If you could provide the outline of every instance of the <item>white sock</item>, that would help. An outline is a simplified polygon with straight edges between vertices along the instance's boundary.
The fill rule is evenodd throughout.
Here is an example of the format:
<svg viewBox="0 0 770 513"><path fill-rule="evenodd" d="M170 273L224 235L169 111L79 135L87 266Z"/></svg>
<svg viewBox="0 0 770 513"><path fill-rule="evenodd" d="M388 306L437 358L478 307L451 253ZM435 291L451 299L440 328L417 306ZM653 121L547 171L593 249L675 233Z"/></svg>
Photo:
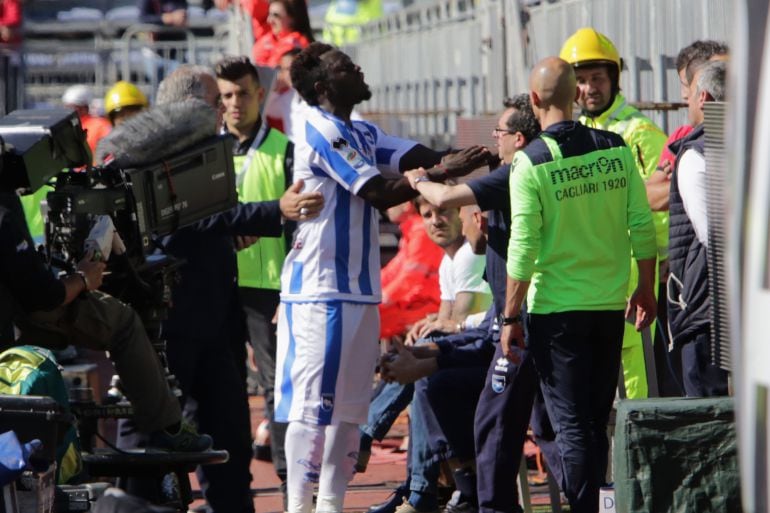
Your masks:
<svg viewBox="0 0 770 513"><path fill-rule="evenodd" d="M308 513L312 512L314 485L319 481L324 447L325 427L297 421L291 421L288 426L285 438L285 448L287 467L287 479L288 513Z"/></svg>
<svg viewBox="0 0 770 513"><path fill-rule="evenodd" d="M341 513L343 509L344 496L348 485L354 474L354 466L357 460L360 440L359 426L351 423L343 422L326 427L326 441L324 450L323 465L321 470L316 508L316 513Z"/></svg>

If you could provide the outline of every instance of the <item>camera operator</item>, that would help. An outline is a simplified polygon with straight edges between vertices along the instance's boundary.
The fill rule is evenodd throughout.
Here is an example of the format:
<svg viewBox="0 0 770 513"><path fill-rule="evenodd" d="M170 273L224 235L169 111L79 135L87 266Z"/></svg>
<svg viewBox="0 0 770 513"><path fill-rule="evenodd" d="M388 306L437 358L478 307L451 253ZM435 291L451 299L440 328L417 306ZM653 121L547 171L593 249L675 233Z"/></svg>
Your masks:
<svg viewBox="0 0 770 513"><path fill-rule="evenodd" d="M210 448L212 441L208 435L200 435L187 423L182 422L179 404L169 389L159 360L136 313L118 300L99 291L105 266L103 262L93 261L90 252L78 263L76 272L60 278L54 276L35 251L24 217L18 194L3 190L0 194L0 311L2 316L0 347L29 344L58 348L71 344L96 350L107 350L122 381L125 393L133 405L135 421L140 430L149 434L149 445L174 451L203 451Z"/></svg>

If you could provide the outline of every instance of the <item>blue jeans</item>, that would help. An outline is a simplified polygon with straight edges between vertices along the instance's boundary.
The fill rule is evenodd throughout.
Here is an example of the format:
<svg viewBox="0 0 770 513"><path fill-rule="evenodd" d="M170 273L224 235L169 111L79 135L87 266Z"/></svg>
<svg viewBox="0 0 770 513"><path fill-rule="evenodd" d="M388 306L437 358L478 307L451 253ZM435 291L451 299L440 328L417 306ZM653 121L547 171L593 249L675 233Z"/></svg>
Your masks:
<svg viewBox="0 0 770 513"><path fill-rule="evenodd" d="M361 427L361 432L375 440L381 441L388 432L400 414L411 402L414 391L414 384L402 385L394 382L385 384L371 401L368 414L367 424Z"/></svg>

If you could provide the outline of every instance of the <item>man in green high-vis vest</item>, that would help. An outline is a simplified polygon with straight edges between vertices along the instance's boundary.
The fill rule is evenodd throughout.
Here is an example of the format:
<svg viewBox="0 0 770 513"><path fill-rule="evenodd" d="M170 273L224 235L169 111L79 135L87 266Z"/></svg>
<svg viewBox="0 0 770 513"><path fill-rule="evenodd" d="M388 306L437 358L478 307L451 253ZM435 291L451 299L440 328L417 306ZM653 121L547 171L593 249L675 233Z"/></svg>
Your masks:
<svg viewBox="0 0 770 513"><path fill-rule="evenodd" d="M225 129L234 139L233 154L239 200L243 202L278 200L292 181L293 145L283 133L268 127L261 117L261 107L267 93L260 83L256 68L247 57L227 57L218 62L215 69L220 93ZM270 420L271 450L275 471L283 483L286 478L286 465L283 444L286 424L272 422L276 343L276 326L273 321L279 302L280 275L287 248L287 237L263 237L258 239L242 238L238 240L238 273L239 287L246 316L249 337L258 367L258 382L265 392L267 415Z"/></svg>

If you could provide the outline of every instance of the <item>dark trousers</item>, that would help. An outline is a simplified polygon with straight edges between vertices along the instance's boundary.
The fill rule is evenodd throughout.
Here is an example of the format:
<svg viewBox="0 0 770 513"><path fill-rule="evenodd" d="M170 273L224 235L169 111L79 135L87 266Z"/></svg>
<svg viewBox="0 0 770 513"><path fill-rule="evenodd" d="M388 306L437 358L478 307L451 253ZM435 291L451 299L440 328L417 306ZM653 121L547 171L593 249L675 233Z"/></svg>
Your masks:
<svg viewBox="0 0 770 513"><path fill-rule="evenodd" d="M715 397L728 395L728 373L711 362L711 349L710 330L706 330L695 335L689 340L675 347L672 351L671 357L676 363L676 367L681 369L681 383L684 394L688 397Z"/></svg>
<svg viewBox="0 0 770 513"><path fill-rule="evenodd" d="M215 449L228 450L229 460L225 464L200 467L201 485L207 501L215 513L250 513L254 511L250 488L251 436L250 415L244 377L245 360L241 356L240 367L232 349L238 345L243 348L245 342L240 327L235 316L233 322L223 327L219 335L213 338L166 333L169 368L178 378L185 400L192 399L195 403L195 416L200 430L212 436Z"/></svg>
<svg viewBox="0 0 770 513"><path fill-rule="evenodd" d="M121 380L123 390L133 406L135 423L145 434L168 427L180 421L181 415L179 404L169 388L163 368L140 319L133 309L110 295L97 291L93 291L78 297L71 303L46 312L34 312L16 321L20 331L18 345L30 344L53 348L63 348L70 344L95 350L109 351L109 355Z"/></svg>
<svg viewBox="0 0 770 513"><path fill-rule="evenodd" d="M556 437L551 424L540 388L536 387L535 399L532 408L532 414L530 420L530 426L532 430L536 444L540 450L548 467L548 471L556 483L559 484L563 481L561 458L558 446L556 443Z"/></svg>
<svg viewBox="0 0 770 513"><path fill-rule="evenodd" d="M556 435L556 441L562 456L562 489L567 497L573 513L597 513L599 506L599 488L604 482L607 468L608 448L606 429L618 380L624 323L623 311L574 311L550 314L529 314L527 321L530 349L534 358L547 411Z"/></svg>
<svg viewBox="0 0 770 513"><path fill-rule="evenodd" d="M537 387L537 379L533 361L528 351L520 351L523 360L517 366L505 358L498 342L492 361L486 373L486 378L475 413L475 445L477 469L477 494L479 502L479 511L483 513L519 511L519 499L516 481L535 391Z"/></svg>
<svg viewBox="0 0 770 513"><path fill-rule="evenodd" d="M260 386L264 391L267 416L270 420L271 450L273 464L276 474L283 483L286 479L286 459L284 446L287 423L281 423L273 421L274 403L274 392L276 368L276 325L273 320L280 301L279 291L275 290L240 287L240 292L248 329L248 335L258 368L257 379Z"/></svg>
<svg viewBox="0 0 770 513"><path fill-rule="evenodd" d="M467 460L473 458L474 453L473 436L473 415L484 381L485 369L482 367L442 368L432 375L415 382L410 417L410 490L422 493L436 495L440 462L452 458Z"/></svg>

